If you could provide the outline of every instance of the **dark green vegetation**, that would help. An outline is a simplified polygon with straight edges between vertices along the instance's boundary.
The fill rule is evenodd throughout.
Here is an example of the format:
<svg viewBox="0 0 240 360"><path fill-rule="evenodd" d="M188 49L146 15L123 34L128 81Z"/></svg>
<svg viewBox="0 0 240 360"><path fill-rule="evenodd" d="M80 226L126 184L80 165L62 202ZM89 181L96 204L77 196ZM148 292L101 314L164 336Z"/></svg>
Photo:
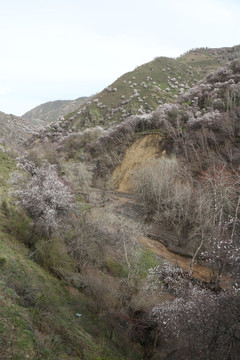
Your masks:
<svg viewBox="0 0 240 360"><path fill-rule="evenodd" d="M239 168L240 102L240 64L238 60L220 68L225 62L239 56L239 47L218 49L200 49L191 51L177 59L158 58L124 75L79 110L45 129L28 142L25 154L18 160L22 167L21 172L15 173L15 191L8 197L6 180L15 167L14 161L5 153L1 155L1 167L4 174L0 183L2 196L0 224L1 235L0 246L1 305L0 312L1 358L6 359L112 359L235 360L240 352L239 324L240 194ZM112 171L122 162L127 149L139 138L150 134L158 134L151 146L156 148L155 159L147 160L132 174L133 184L132 194L118 194L110 191ZM193 260L188 272L163 261L141 246L138 240L143 233L165 243L172 251L186 255ZM200 281L192 277L194 266L198 263L207 267L199 270Z"/></svg>
<svg viewBox="0 0 240 360"><path fill-rule="evenodd" d="M0 266L1 275L0 290L0 327L1 359L106 359L128 359L127 352L122 351L115 346L114 342L109 340L109 333L107 319L102 318L97 314L94 303L82 293L73 288L63 281L58 280L29 259L29 253L23 245L17 242L13 237L1 232L0 249L1 253Z"/></svg>

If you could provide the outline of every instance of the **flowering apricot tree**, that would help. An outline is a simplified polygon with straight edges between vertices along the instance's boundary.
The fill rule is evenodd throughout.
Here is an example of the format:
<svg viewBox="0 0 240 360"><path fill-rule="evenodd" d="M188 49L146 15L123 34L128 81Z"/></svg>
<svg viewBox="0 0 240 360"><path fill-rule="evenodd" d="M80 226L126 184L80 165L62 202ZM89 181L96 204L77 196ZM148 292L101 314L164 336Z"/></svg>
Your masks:
<svg viewBox="0 0 240 360"><path fill-rule="evenodd" d="M29 161L24 161L24 163L20 164L20 168L26 170L24 173L20 171L16 171L11 175L12 193L17 200L18 204L27 210L29 214L33 219L35 226L44 231L47 235L51 235L52 231L57 228L63 216L69 212L72 206L72 196L70 190L63 182L58 174L56 166L52 165L45 161L42 166L38 168L32 163L27 162Z"/></svg>

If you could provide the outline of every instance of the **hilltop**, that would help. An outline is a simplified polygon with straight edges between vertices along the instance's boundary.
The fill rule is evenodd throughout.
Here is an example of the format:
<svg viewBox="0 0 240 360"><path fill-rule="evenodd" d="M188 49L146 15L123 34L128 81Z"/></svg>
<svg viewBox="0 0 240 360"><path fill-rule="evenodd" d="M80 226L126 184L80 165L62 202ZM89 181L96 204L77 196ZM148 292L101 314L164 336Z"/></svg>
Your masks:
<svg viewBox="0 0 240 360"><path fill-rule="evenodd" d="M205 76L210 72L217 69L219 67L224 65L228 62L240 57L240 45L231 47L215 48L199 48L190 50L186 52L186 53L179 57L179 60L195 68L199 72Z"/></svg>
<svg viewBox="0 0 240 360"><path fill-rule="evenodd" d="M50 102L40 105L32 110L28 112L21 117L10 114L6 114L0 111L0 144L5 146L8 148L13 148L17 147L22 144L33 136L38 136L39 130L48 124L52 122L57 121L58 117L70 112L78 108L86 101L87 97L83 97L72 101L71 100L67 101L56 101Z"/></svg>

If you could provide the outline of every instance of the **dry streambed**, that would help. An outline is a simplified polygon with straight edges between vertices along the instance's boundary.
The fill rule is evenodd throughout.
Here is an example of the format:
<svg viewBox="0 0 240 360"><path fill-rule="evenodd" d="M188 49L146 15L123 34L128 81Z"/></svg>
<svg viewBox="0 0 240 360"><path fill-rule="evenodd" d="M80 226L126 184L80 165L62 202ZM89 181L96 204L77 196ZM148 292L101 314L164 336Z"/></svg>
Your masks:
<svg viewBox="0 0 240 360"><path fill-rule="evenodd" d="M156 255L168 261L169 262L177 265L183 269L190 272L192 262L191 258L169 251L165 245L159 241L151 238L144 235L140 235L138 240L141 245L145 248L150 250ZM111 191L105 191L105 196L104 209L111 208L117 215L119 212L124 213L128 208L132 208L136 204L134 198L130 194ZM199 264L195 262L192 269L192 276L205 282L209 282L213 275L211 268ZM229 286L230 278L224 277L220 280L221 287L225 288ZM102 209L95 208L93 212L95 218L101 217L101 213Z"/></svg>

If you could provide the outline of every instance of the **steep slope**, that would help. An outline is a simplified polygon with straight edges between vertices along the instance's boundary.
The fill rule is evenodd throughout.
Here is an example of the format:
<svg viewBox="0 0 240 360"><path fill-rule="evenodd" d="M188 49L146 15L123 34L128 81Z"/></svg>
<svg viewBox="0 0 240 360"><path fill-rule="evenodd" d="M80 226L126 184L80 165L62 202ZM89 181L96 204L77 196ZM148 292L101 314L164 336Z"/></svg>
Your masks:
<svg viewBox="0 0 240 360"><path fill-rule="evenodd" d="M159 57L148 63L141 65L134 70L123 75L112 84L95 96L89 101L78 111L67 116L66 119L71 119L71 128L77 130L87 126L92 126L98 124L107 126L113 122L118 122L133 114L138 114L149 113L154 110L161 104L167 102L173 102L180 95L195 84L209 72L219 67L224 65L229 61L240 57L240 46L235 46L230 48L211 49L203 48L192 50L176 59L163 57Z"/></svg>
<svg viewBox="0 0 240 360"><path fill-rule="evenodd" d="M33 127L35 126L29 121L11 114L6 114L2 112L0 112L0 144L4 145L9 146L20 144L22 143L31 136L37 131L37 127Z"/></svg>
<svg viewBox="0 0 240 360"><path fill-rule="evenodd" d="M58 359L99 359L113 360L124 360L130 358L124 356L105 335L107 328L102 321L97 326L93 311L89 311L90 299L74 288L65 284L52 276L35 263L29 259L28 250L11 235L1 232L0 246L1 250L0 263L0 346L0 356L1 360L24 359L47 359L51 360ZM1 227L3 222L1 218Z"/></svg>
<svg viewBox="0 0 240 360"><path fill-rule="evenodd" d="M231 48L210 49L203 48L192 50L176 59L164 57L159 57L148 63L142 65L118 78L115 82L96 95L92 97L77 110L66 115L61 120L56 122L51 126L44 130L37 136L32 139L33 141L39 137L43 139L49 138L53 138L55 142L59 141L64 136L74 133L78 134L79 131L99 125L106 129L115 125L123 121L131 115L138 115L149 114L162 104L175 102L178 97L183 94L191 88L209 72L216 69L232 59L240 58L240 46L235 46Z"/></svg>
<svg viewBox="0 0 240 360"><path fill-rule="evenodd" d="M8 194L9 186L7 181L11 172L17 168L15 162L8 154L0 152L0 194L1 198L0 211L0 360L26 359L35 360L41 359L50 360L70 359L95 360L116 360L139 359L138 351L124 348L118 339L110 339L111 328L104 316L99 316L93 298L75 287L69 282L56 277L34 261L31 255L33 251L25 245L29 231L28 227L30 220L26 214L12 204ZM77 270L74 275L75 280L82 277ZM51 243L48 238L45 243Z"/></svg>
<svg viewBox="0 0 240 360"><path fill-rule="evenodd" d="M219 152L225 149L226 153L224 158L227 158L227 150L225 148L230 140L233 152L238 145L239 127L238 117L239 109L239 85L240 81L239 68L239 61L235 61L208 74L204 79L200 81L193 87L176 99L175 103L165 104L159 106L156 111L149 114L139 115L130 117L106 131L100 136L95 144L93 143L89 150L94 155L106 151L115 151L119 148L123 150L128 142L129 145L135 139L137 134L143 136L153 132L158 133L162 136L162 140L160 148L169 152L173 152L177 155L182 156L186 155L186 150L189 150L188 156L193 156L191 162L193 166L195 162L194 159L195 146L201 150L201 154L195 153L195 159L208 149L203 146L210 144L212 148ZM230 157L230 152L228 157L230 162L237 165L237 154ZM201 140L200 137L206 137Z"/></svg>
<svg viewBox="0 0 240 360"><path fill-rule="evenodd" d="M175 104L163 104L155 112L148 116L136 116L126 120L103 135L90 147L90 151L97 164L96 171L100 175L113 172L111 184L121 191L136 191L138 184L131 182L131 174L137 168L142 170L140 180L142 184L139 190L140 200L144 201L145 196L150 199L146 202L146 215L154 213L152 205L155 200L159 184L169 170L168 166L174 166L178 163L183 172L178 178L184 177L183 184L189 184L185 195L189 194L189 190L194 183L191 197L195 196L196 188L203 187L205 193L210 183L219 186L218 190L223 187L231 193L238 194L239 184L240 145L239 141L240 85L240 62L234 62L209 74L206 78L180 97ZM188 230L177 240L178 236L172 228L170 232L157 217L152 232L161 239L169 246L191 255L194 251L195 247L198 242L196 236L192 234L193 226L190 221ZM162 153L167 154L166 159L170 161L157 171L157 167L161 162L150 161L154 158L160 159ZM153 176L153 184L147 189L147 181ZM152 136L158 137L160 141L151 142ZM195 244L190 241L191 237L195 239ZM118 163L114 162L117 153ZM180 188L176 194L181 194ZM175 210L180 205L175 204ZM107 152L109 157L104 157ZM113 159L111 163L109 156ZM165 174L161 171L165 169Z"/></svg>
<svg viewBox="0 0 240 360"><path fill-rule="evenodd" d="M162 103L167 102L172 102L181 93L185 91L199 80L201 77L195 70L184 64L170 58L161 57L139 67L133 71L125 74L89 101L77 112L67 115L66 120L71 120L71 129L76 130L99 124L104 126L108 126L113 123L117 123L134 114L138 114L149 113Z"/></svg>
<svg viewBox="0 0 240 360"><path fill-rule="evenodd" d="M34 124L38 125L42 125L42 126L55 121L61 116L63 116L78 109L81 105L87 101L88 97L81 97L75 100L63 100L51 101L40 105L30 110L21 117L27 120Z"/></svg>

